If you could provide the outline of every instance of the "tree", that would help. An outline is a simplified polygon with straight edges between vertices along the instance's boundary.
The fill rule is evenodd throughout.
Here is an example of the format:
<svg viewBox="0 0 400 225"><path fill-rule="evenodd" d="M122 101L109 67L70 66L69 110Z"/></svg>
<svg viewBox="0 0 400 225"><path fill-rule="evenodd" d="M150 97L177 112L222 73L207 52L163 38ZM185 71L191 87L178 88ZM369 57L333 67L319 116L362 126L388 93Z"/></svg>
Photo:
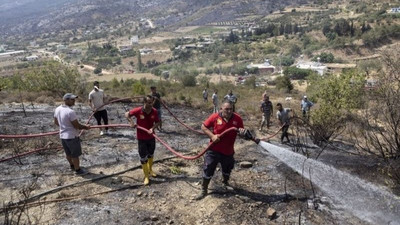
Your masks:
<svg viewBox="0 0 400 225"><path fill-rule="evenodd" d="M334 57L332 53L328 53L324 52L318 55L313 58L313 61L317 62L319 57L320 62L325 63L332 63L334 61Z"/></svg>
<svg viewBox="0 0 400 225"><path fill-rule="evenodd" d="M400 156L400 77L400 73L398 68L400 68L400 50L397 46L396 48L383 52L381 62L384 68L378 75L378 83L368 96L368 104L366 108L359 117L359 122L357 128L355 129L354 136L358 148L371 154L375 154L383 158L388 162L392 159ZM400 184L400 171L397 167L397 179Z"/></svg>
<svg viewBox="0 0 400 225"><path fill-rule="evenodd" d="M236 35L233 31L232 29L230 33L228 36L225 40L226 43L237 43L239 42L239 38L238 35Z"/></svg>
<svg viewBox="0 0 400 225"><path fill-rule="evenodd" d="M95 73L93 74L98 74L102 73L102 68L98 67L96 67L93 72Z"/></svg>
<svg viewBox="0 0 400 225"><path fill-rule="evenodd" d="M289 76L285 75L283 76L279 76L281 77L276 78L276 87L279 89L283 89L288 93L290 93L293 89L294 87L291 81Z"/></svg>
<svg viewBox="0 0 400 225"><path fill-rule="evenodd" d="M141 57L140 51L138 51L137 55L138 59L137 68L139 72L142 72L143 66L142 62Z"/></svg>
<svg viewBox="0 0 400 225"><path fill-rule="evenodd" d="M317 100L319 104L319 108L313 111L311 115L310 131L311 138L315 144L321 145L322 143L327 142L345 128L346 120L352 109L360 108L363 103L362 97L364 94L364 76L356 71L347 71L347 72L338 76L330 76L323 78L318 77L314 80L309 81L313 84L308 87L306 92L310 93L313 98Z"/></svg>

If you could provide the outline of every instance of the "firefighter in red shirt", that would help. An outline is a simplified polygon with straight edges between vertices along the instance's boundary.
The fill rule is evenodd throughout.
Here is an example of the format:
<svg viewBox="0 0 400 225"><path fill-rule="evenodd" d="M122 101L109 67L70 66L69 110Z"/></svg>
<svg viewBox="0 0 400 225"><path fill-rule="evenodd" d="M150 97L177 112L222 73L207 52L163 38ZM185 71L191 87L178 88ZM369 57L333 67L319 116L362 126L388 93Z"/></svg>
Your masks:
<svg viewBox="0 0 400 225"><path fill-rule="evenodd" d="M194 199L199 200L205 197L207 193L208 186L217 166L219 162L221 165L224 185L228 188L230 175L235 163L233 155L234 155L234 143L236 139L237 133L233 131L226 133L221 139L219 134L230 128L235 127L239 130L239 135L244 136L247 130L243 128L243 122L241 117L237 114L233 112L233 104L227 100L222 103L220 111L221 112L212 114L209 118L204 121L201 127L202 131L209 136L210 140L213 144L206 153L204 159L203 173L202 192Z"/></svg>
<svg viewBox="0 0 400 225"><path fill-rule="evenodd" d="M132 128L138 125L149 130L148 132L138 129L137 130L138 148L139 152L140 160L144 174L144 185L148 185L150 181L149 179L149 175L154 177L157 176L152 170L154 152L155 150L155 139L153 135L154 129L158 127L160 123L158 116L157 111L153 106L153 102L154 100L152 96L149 95L143 98L144 106L131 109L131 110L125 113L125 116L128 120ZM133 121L132 116L136 116L136 123Z"/></svg>

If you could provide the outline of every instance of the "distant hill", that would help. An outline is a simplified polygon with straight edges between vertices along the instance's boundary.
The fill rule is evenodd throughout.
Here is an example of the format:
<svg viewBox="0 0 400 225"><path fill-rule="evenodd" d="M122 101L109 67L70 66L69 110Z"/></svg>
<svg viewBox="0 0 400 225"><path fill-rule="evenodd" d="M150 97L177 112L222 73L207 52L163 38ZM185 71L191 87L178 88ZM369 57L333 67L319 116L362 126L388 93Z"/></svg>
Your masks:
<svg viewBox="0 0 400 225"><path fill-rule="evenodd" d="M275 10L281 9L285 6L303 4L308 0L282 0L278 1L274 0L116 0L114 1L106 0L4 0L0 4L0 33L2 36L36 34L47 32L56 32L60 30L71 29L75 29L100 23L109 23L113 24L120 23L127 20L137 20L141 18L149 18L155 21L156 26L160 26L165 27L177 25L202 25L214 22L222 22L229 21L248 16L264 16Z"/></svg>

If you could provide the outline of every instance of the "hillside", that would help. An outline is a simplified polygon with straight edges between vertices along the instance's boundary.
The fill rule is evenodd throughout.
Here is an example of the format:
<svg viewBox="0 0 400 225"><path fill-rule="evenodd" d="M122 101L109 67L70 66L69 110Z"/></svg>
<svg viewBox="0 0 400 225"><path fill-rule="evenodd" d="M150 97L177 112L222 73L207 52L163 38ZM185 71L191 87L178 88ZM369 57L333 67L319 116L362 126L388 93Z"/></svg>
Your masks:
<svg viewBox="0 0 400 225"><path fill-rule="evenodd" d="M62 0L52 1L48 0L28 1L30 0L19 1L17 5L14 1L7 1L0 5L0 32L3 38L10 35L19 35L42 34L46 32L56 32L67 29L77 29L102 23L111 24L122 24L132 20L138 20L141 18L150 18L155 21L157 26L166 27L183 23L186 25L204 25L213 22L231 21L249 15L264 16L285 6L306 3L304 0L289 0L279 1L249 0L245 1L217 0L198 1L194 0L153 0L149 1L141 0L119 0L115 1L99 0L74 0L70 1Z"/></svg>

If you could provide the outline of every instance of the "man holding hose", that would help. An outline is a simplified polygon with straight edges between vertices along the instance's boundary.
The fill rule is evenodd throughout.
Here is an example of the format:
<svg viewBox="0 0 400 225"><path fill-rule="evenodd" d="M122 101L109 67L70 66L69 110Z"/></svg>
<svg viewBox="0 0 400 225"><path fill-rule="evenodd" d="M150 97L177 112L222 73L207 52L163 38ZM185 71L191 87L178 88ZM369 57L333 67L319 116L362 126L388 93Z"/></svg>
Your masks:
<svg viewBox="0 0 400 225"><path fill-rule="evenodd" d="M208 186L217 166L219 162L221 166L223 178L223 183L226 188L229 188L229 180L231 172L234 167L234 144L237 135L237 131L230 131L226 133L221 138L220 134L233 127L238 129L240 135L244 136L246 132L244 128L242 118L237 114L233 112L233 105L229 100L225 100L222 104L219 113L214 113L207 119L203 123L201 127L202 131L207 134L213 144L206 153L204 157L203 175L202 184L202 192L194 199L199 200L203 198L207 195Z"/></svg>
<svg viewBox="0 0 400 225"><path fill-rule="evenodd" d="M155 150L155 139L153 135L154 129L159 126L160 122L157 111L153 106L154 98L148 94L143 100L144 105L141 107L137 107L125 113L125 116L129 122L132 127L137 127L137 125L144 128L148 130L148 132L138 129L137 130L138 148L139 152L140 160L144 174L144 185L148 185L150 181L149 179L149 175L155 177L156 175L152 170L154 152ZM132 116L136 116L136 123L133 121Z"/></svg>

